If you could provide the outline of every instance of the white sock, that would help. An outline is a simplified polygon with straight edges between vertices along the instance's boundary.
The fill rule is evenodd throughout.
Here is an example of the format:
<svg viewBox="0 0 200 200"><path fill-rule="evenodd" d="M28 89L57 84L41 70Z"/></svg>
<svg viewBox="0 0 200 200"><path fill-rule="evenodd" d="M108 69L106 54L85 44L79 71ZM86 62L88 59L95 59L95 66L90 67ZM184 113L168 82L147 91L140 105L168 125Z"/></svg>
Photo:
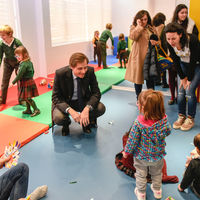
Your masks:
<svg viewBox="0 0 200 200"><path fill-rule="evenodd" d="M37 187L30 195L30 200L36 200L40 199L46 195L48 189L47 185L42 185L44 186Z"/></svg>

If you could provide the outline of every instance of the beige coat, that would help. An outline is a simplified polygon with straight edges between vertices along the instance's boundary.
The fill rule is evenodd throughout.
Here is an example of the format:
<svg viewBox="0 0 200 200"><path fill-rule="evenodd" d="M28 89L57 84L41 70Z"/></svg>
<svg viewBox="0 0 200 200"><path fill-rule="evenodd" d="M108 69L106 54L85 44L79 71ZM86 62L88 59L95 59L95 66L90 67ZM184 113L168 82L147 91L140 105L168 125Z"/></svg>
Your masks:
<svg viewBox="0 0 200 200"><path fill-rule="evenodd" d="M152 32L152 28L146 28L134 26L132 25L130 29L130 33L129 38L133 40L132 48L130 53L128 62L125 77L125 79L131 82L138 84L142 84L144 83L143 72L143 67L144 61L148 47L149 37Z"/></svg>

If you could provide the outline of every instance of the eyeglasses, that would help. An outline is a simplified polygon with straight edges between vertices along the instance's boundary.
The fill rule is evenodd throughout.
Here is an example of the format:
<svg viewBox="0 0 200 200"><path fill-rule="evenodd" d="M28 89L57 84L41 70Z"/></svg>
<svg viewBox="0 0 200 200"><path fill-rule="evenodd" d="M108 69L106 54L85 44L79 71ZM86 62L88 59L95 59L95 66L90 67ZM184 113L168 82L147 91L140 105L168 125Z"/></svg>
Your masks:
<svg viewBox="0 0 200 200"><path fill-rule="evenodd" d="M15 55L15 58L20 58L20 56L19 55Z"/></svg>

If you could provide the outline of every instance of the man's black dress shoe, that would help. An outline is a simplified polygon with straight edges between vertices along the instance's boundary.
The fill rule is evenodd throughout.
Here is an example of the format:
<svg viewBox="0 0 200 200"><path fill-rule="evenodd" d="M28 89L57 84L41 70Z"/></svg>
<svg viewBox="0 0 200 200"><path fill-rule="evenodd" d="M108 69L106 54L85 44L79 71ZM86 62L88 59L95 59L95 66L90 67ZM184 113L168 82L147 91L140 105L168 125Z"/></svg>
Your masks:
<svg viewBox="0 0 200 200"><path fill-rule="evenodd" d="M90 122L90 127L93 128L98 128L97 121L97 119L94 120Z"/></svg>
<svg viewBox="0 0 200 200"><path fill-rule="evenodd" d="M69 135L69 126L63 126L62 131L62 136L66 136Z"/></svg>
<svg viewBox="0 0 200 200"><path fill-rule="evenodd" d="M83 128L82 126L83 132L87 133L91 133L90 125L86 126L87 127L83 126Z"/></svg>

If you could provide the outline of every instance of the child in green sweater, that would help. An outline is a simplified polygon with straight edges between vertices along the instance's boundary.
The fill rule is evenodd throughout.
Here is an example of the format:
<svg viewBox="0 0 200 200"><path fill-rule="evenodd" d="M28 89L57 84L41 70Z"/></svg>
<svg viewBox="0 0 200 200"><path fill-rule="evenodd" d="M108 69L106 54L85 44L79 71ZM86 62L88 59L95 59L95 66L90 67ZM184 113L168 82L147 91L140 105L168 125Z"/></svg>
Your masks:
<svg viewBox="0 0 200 200"><path fill-rule="evenodd" d="M128 51L126 49L127 44L125 40L124 34L122 32L119 36L119 41L117 45L117 58L119 58L120 64L120 68L123 68L122 63L122 59L124 62L124 68L126 68L126 64L128 59Z"/></svg>
<svg viewBox="0 0 200 200"><path fill-rule="evenodd" d="M1 65L3 58L4 55L4 66L2 82L1 86L1 90L0 105L6 103L7 95L8 88L10 79L13 72L15 70L16 73L18 68L18 63L16 58L15 57L14 52L17 47L22 45L21 41L13 37L13 29L8 25L4 25L0 27L0 36L2 40L1 42L0 40L0 65Z"/></svg>
<svg viewBox="0 0 200 200"><path fill-rule="evenodd" d="M34 80L33 81L34 70L32 62L31 63L30 58L28 52L24 46L19 46L21 47L16 48L15 52L15 56L19 62L19 71L16 77L13 81L12 83L13 85L18 81L20 81L19 92L19 99L26 101L27 110L23 111L23 114L31 114L31 117L33 117L40 114L40 110L37 107L32 97L35 97L39 95L38 92L37 87ZM32 107L34 110L32 114L32 112L30 107Z"/></svg>

